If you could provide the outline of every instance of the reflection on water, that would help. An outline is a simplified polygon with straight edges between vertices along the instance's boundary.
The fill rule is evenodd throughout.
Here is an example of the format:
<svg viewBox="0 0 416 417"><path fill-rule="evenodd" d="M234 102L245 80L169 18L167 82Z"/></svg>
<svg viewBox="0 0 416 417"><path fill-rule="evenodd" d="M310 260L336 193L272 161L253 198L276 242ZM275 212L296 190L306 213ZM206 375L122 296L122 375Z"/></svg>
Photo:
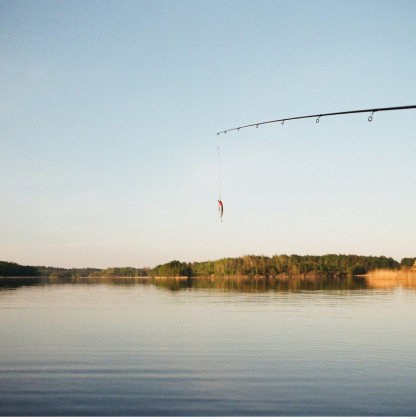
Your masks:
<svg viewBox="0 0 416 417"><path fill-rule="evenodd" d="M311 278L293 277L281 279L277 278L272 278L238 277L229 279L221 277L214 277L210 278L167 279L150 280L151 283L158 287L166 288L170 290L191 289L208 289L249 293L264 292L270 291L279 292L297 291L336 290L355 290L368 288L366 280L360 277L351 277Z"/></svg>
<svg viewBox="0 0 416 417"><path fill-rule="evenodd" d="M146 280L134 278L53 278L1 279L0 304L0 415L383 415L416 415L416 363L413 356L416 343L416 292L405 288L371 289L363 278L267 280L263 279L225 279Z"/></svg>
<svg viewBox="0 0 416 417"><path fill-rule="evenodd" d="M163 288L173 291L188 289L206 289L252 293L258 293L271 291L278 292L356 290L373 289L390 289L400 286L416 289L416 274L401 274L394 271L390 274L374 274L367 276L315 277L228 277L170 278L159 278L141 277L137 278L123 277L45 277L21 278L0 278L0 290L13 289L30 286L67 285L87 285L129 286L142 285L153 285L159 288Z"/></svg>
<svg viewBox="0 0 416 417"><path fill-rule="evenodd" d="M147 278L101 277L23 277L19 278L9 277L4 278L0 277L0 290L13 289L30 286L39 286L62 285L99 285L122 286L131 286L141 284L145 284L149 281Z"/></svg>

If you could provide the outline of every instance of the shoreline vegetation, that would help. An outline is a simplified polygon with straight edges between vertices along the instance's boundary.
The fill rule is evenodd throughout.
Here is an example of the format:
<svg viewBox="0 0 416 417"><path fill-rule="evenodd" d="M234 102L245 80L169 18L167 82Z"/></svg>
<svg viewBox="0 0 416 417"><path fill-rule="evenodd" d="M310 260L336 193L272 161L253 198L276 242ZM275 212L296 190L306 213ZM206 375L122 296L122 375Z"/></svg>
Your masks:
<svg viewBox="0 0 416 417"><path fill-rule="evenodd" d="M399 271L394 271L382 269L377 270L369 272L365 277L369 286L372 288L377 288L381 289L386 288L393 288L399 286L407 288L412 288L416 289L416 261L412 268L403 269Z"/></svg>
<svg viewBox="0 0 416 417"><path fill-rule="evenodd" d="M25 266L10 262L0 261L0 277L34 277L67 278L111 278L119 277L145 279L150 279L156 282L162 279L173 278L180 280L185 280L189 278L199 278L246 279L277 279L282 281L295 278L300 278L306 280L320 280L328 278L336 279L344 277L364 276L373 281L392 282L405 279L412 280L416 270L416 258L403 258L400 263L392 258L380 256L338 255L331 254L322 256L276 255L271 257L265 256L247 255L237 258L225 258L214 261L198 262L187 262L173 261L151 268L134 268L130 267L101 269L95 268L70 268L72 269L38 266Z"/></svg>

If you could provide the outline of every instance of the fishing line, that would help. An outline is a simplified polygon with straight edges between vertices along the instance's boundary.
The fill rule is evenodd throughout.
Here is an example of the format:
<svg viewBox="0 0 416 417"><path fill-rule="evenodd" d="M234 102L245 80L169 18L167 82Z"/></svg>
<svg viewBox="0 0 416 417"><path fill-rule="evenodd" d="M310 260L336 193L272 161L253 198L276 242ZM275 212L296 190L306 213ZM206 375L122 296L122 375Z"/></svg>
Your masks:
<svg viewBox="0 0 416 417"><path fill-rule="evenodd" d="M238 131L241 129L256 126L257 129L261 125L279 122L284 125L285 121L301 119L312 118L316 118L316 123L320 123L320 118L326 116L332 116L349 114L362 113L367 113L371 112L371 115L367 118L370 123L373 119L374 113L384 111L390 111L412 109L416 109L416 105L409 106L405 106L384 108L379 108L362 110L358 110L339 112L320 114L305 116L300 116L288 118L269 121L256 123L248 125L238 127L219 132L216 134L218 135L221 133L225 134L230 131L236 130ZM219 147L218 150L219 153Z"/></svg>
<svg viewBox="0 0 416 417"><path fill-rule="evenodd" d="M219 147L217 147L218 153L218 160L219 176L219 200L221 200L221 175L220 164L220 160Z"/></svg>

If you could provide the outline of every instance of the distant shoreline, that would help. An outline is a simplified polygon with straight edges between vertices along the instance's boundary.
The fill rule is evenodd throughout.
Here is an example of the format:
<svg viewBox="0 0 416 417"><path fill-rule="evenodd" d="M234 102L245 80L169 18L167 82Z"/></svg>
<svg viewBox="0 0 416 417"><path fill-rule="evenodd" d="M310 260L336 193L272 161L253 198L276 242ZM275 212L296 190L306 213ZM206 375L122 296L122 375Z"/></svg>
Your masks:
<svg viewBox="0 0 416 417"><path fill-rule="evenodd" d="M258 274L254 275L211 275L189 276L138 276L138 277L115 275L85 276L55 276L51 275L27 276L0 276L0 279L39 279L62 280L68 279L91 280L118 279L126 279L143 281L150 280L164 280L168 279L181 280L195 279L214 280L220 279L227 280L279 280L302 279L341 279L354 277L355 278L387 279L402 278L416 278L416 270L394 270L380 269L364 274L354 274L338 273L334 274L328 273L325 274L321 273L294 274L262 275Z"/></svg>
<svg viewBox="0 0 416 417"><path fill-rule="evenodd" d="M329 254L320 256L310 255L296 255L275 255L271 257L262 255L246 255L235 258L223 258L215 261L193 262L182 262L175 260L152 268L112 267L104 269L90 268L62 268L46 266L25 266L10 262L0 261L0 276L32 277L32 276L64 278L77 277L121 277L136 278L144 280L151 278L155 280L171 277L177 277L177 279L219 277L228 277L228 279L275 279L286 280L294 278L301 279L334 279L346 276L365 276L377 270L404 271L416 268L416 258L403 258L400 263L392 258L388 258L384 256L365 256L357 255Z"/></svg>

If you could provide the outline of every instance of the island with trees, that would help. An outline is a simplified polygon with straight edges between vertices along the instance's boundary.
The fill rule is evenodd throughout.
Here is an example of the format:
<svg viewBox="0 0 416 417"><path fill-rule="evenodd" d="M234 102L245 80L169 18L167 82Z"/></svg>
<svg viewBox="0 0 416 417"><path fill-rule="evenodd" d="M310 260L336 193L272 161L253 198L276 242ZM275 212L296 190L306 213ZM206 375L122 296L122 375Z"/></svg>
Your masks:
<svg viewBox="0 0 416 417"><path fill-rule="evenodd" d="M92 268L73 268L69 269L63 268L39 266L24 266L11 262L0 261L0 276L7 277L39 277L37 276L62 278L79 277L113 277L150 278L165 277L169 278L182 277L250 277L258 276L269 277L313 276L328 277L353 276L365 275L378 270L397 271L411 269L415 263L416 258L403 258L400 263L392 258L383 256L369 256L332 254L322 256L306 255L278 255L270 256L247 255L235 258L225 258L213 261L197 262L182 262L175 260L150 268L116 267L104 269Z"/></svg>
<svg viewBox="0 0 416 417"><path fill-rule="evenodd" d="M189 277L208 276L224 277L237 276L267 276L271 277L278 276L334 276L363 275L376 270L399 270L412 266L416 258L404 258L400 263L392 258L383 256L377 257L373 256L343 255L328 254L323 256L275 255L271 257L265 256L246 255L238 258L225 258L215 261L197 262L189 263L177 261L172 261L155 267L148 272L151 277L174 277L185 276Z"/></svg>

